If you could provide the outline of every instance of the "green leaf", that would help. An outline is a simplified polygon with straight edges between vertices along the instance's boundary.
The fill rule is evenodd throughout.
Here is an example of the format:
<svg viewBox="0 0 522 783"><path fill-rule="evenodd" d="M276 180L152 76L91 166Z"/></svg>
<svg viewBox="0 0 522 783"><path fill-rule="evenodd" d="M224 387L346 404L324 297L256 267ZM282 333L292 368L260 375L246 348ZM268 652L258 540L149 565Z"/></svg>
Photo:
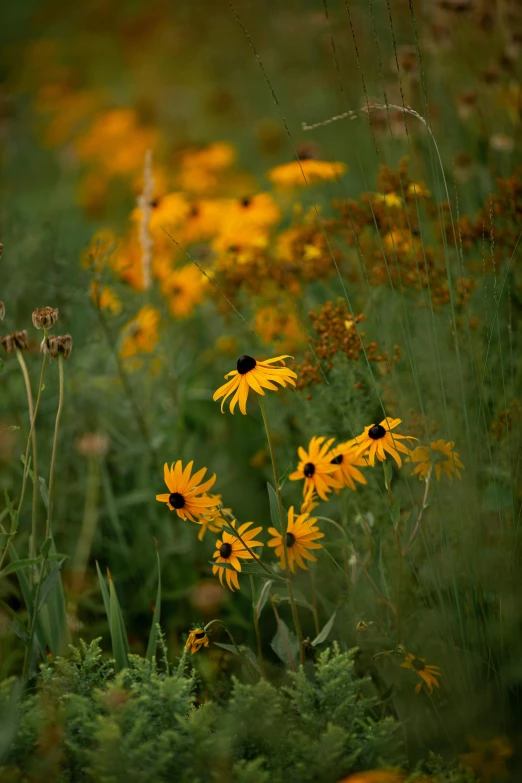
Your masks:
<svg viewBox="0 0 522 783"><path fill-rule="evenodd" d="M60 570L64 561L62 560L55 563L46 577L43 582L40 591L40 596L38 608L38 612L44 606L48 598L60 575Z"/></svg>
<svg viewBox="0 0 522 783"><path fill-rule="evenodd" d="M282 619L278 618L278 629L271 643L271 647L282 662L290 665L292 669L296 670L296 661L299 650L299 642L297 636L290 630Z"/></svg>
<svg viewBox="0 0 522 783"><path fill-rule="evenodd" d="M49 502L49 495L45 480L42 476L39 476L39 483L40 493L44 503L45 509L48 510Z"/></svg>
<svg viewBox="0 0 522 783"><path fill-rule="evenodd" d="M102 595L105 610L108 622L110 623L110 605L109 592L107 589L104 578L102 574L97 560L96 563L96 567Z"/></svg>
<svg viewBox="0 0 522 783"><path fill-rule="evenodd" d="M12 573L15 573L23 569L33 566L39 562L41 558L26 558L28 559L23 559L12 562L7 566L0 572L0 578L7 576Z"/></svg>
<svg viewBox="0 0 522 783"><path fill-rule="evenodd" d="M58 556L53 539L51 541L49 560L59 562L59 568L55 578L49 589L49 595L46 603L43 609L43 617L46 618L49 638L49 647L54 655L64 655L68 652L68 648L71 640L65 596L62 581L60 568L65 558Z"/></svg>
<svg viewBox="0 0 522 783"><path fill-rule="evenodd" d="M6 488L4 491L4 496L7 510L10 516L11 520L11 526L10 533L11 535L15 533L17 529L18 525L18 514L15 510Z"/></svg>
<svg viewBox="0 0 522 783"><path fill-rule="evenodd" d="M395 502L390 511L392 523L396 530L398 526L400 521L400 502Z"/></svg>
<svg viewBox="0 0 522 783"><path fill-rule="evenodd" d="M2 600L0 600L0 606L8 613L11 618L13 629L16 635L21 639L27 644L29 640L29 633L27 629L18 616L14 610L10 607Z"/></svg>
<svg viewBox="0 0 522 783"><path fill-rule="evenodd" d="M29 615L33 612L33 597L31 585L23 568L16 571L17 577L25 604ZM48 644L48 637L41 621L41 617L37 617L35 629L35 637L42 659L45 660L46 652L46 648ZM9 555L12 562L20 562L14 544L9 544Z"/></svg>
<svg viewBox="0 0 522 783"><path fill-rule="evenodd" d="M41 552L42 556L46 559L48 557L52 543L52 539L50 536L44 543L42 547Z"/></svg>
<svg viewBox="0 0 522 783"><path fill-rule="evenodd" d="M267 488L269 497L270 513L272 524L277 530L282 531L282 522L279 516L279 506L277 494L274 488L270 482L267 482Z"/></svg>
<svg viewBox="0 0 522 783"><path fill-rule="evenodd" d="M128 654L129 650L127 638L122 615L115 588L110 572L108 570L109 582L109 598L110 612L109 625L111 636L116 672L120 671L128 666Z"/></svg>
<svg viewBox="0 0 522 783"><path fill-rule="evenodd" d="M155 653L157 645L157 627L160 623L161 609L161 566L157 540L155 540L158 571L158 584L156 596L156 600L154 610L153 617L146 654L146 659L151 662Z"/></svg>
<svg viewBox="0 0 522 783"><path fill-rule="evenodd" d="M213 645L223 649L237 656L239 656L239 655L238 651L234 645L230 644L217 642L213 642Z"/></svg>
<svg viewBox="0 0 522 783"><path fill-rule="evenodd" d="M327 639L332 629L335 619L337 612L337 608L324 626L318 635L313 639L311 643L314 647L323 642Z"/></svg>
<svg viewBox="0 0 522 783"><path fill-rule="evenodd" d="M262 612L270 593L270 589L275 580L269 580L266 581L261 590L256 606L256 611L258 618L260 617Z"/></svg>

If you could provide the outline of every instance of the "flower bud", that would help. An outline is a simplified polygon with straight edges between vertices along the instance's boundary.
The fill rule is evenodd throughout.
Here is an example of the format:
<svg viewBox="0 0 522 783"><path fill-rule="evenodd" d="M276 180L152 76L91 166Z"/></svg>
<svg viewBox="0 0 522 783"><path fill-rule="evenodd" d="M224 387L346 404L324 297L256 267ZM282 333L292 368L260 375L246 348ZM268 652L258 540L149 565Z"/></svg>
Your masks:
<svg viewBox="0 0 522 783"><path fill-rule="evenodd" d="M71 353L73 342L71 334L65 334L67 335L57 336L53 335L42 341L41 350L52 358L56 359L61 355L64 359L68 359Z"/></svg>
<svg viewBox="0 0 522 783"><path fill-rule="evenodd" d="M5 317L5 306L4 302L0 300L0 321L3 321Z"/></svg>
<svg viewBox="0 0 522 783"><path fill-rule="evenodd" d="M48 307L38 308L32 313L32 322L36 329L49 329L58 321L58 309L47 306Z"/></svg>
<svg viewBox="0 0 522 783"><path fill-rule="evenodd" d="M0 339L0 343L3 347L6 354L10 354L14 353L18 350L22 351L28 349L29 347L27 330L23 330L14 332L5 336Z"/></svg>

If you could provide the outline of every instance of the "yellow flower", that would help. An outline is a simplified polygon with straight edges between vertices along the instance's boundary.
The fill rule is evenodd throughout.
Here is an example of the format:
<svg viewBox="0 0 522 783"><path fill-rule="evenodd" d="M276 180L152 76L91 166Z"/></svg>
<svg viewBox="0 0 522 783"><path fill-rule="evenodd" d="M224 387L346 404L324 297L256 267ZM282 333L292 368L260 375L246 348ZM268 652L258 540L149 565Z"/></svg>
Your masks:
<svg viewBox="0 0 522 783"><path fill-rule="evenodd" d="M407 194L410 196L420 198L428 198L432 195L423 182L411 182L408 187Z"/></svg>
<svg viewBox="0 0 522 783"><path fill-rule="evenodd" d="M256 311L254 329L265 345L276 345L282 350L293 350L303 344L306 339L297 317L284 300L278 304L269 304Z"/></svg>
<svg viewBox="0 0 522 783"><path fill-rule="evenodd" d="M430 665L426 665L425 659L418 658L411 653L407 653L405 661L401 665L401 667L410 669L416 672L421 681L415 687L415 693L420 693L424 681L431 695L433 692L433 686L440 688L438 679L441 675L441 671L438 666Z"/></svg>
<svg viewBox="0 0 522 783"><path fill-rule="evenodd" d="M203 300L207 283L207 279L194 264L188 264L181 268L172 271L161 281L161 288L162 292L168 299L171 313L177 318L186 318L191 314L196 306Z"/></svg>
<svg viewBox="0 0 522 783"><path fill-rule="evenodd" d="M347 166L341 162L333 162L321 161L313 159L300 159L275 167L268 172L268 177L276 186L285 187L291 187L298 186L302 187L323 181L328 181L337 179L346 172Z"/></svg>
<svg viewBox="0 0 522 783"><path fill-rule="evenodd" d="M372 424L365 428L363 433L353 440L356 445L356 454L365 456L369 464L373 467L375 463L375 455L381 461L386 460L386 451L394 458L397 463L398 467L402 467L402 461L398 451L410 455L410 449L404 444L400 442L405 439L412 440L418 440L412 436L406 436L390 432L401 423L402 419L392 419L387 417L378 424Z"/></svg>
<svg viewBox="0 0 522 783"><path fill-rule="evenodd" d="M204 629L198 627L191 630L188 637L185 645L185 649L193 654L197 652L202 646L209 647L209 639Z"/></svg>
<svg viewBox="0 0 522 783"><path fill-rule="evenodd" d="M135 290L142 291L144 286L143 281L143 268L142 251L138 236L133 235L118 243L109 257L109 265L117 276Z"/></svg>
<svg viewBox="0 0 522 783"><path fill-rule="evenodd" d="M228 587L232 590L239 589L239 581L236 572L242 572L240 559L253 559L253 555L247 549L239 538L226 531L224 531L221 539L216 542L216 550L213 556L216 564L212 567L212 574L218 573L221 584L223 585L223 577L225 573ZM238 529L238 533L250 549L264 545L260 542L253 540L256 535L262 530L262 527L253 528L251 531L247 529L254 523L248 522L241 525ZM218 565L224 563L231 565L235 570ZM230 523L233 528L237 525L235 520Z"/></svg>
<svg viewBox="0 0 522 783"><path fill-rule="evenodd" d="M301 505L300 514L308 513L312 513L310 512L319 505L318 499L317 498L313 487L304 497Z"/></svg>
<svg viewBox="0 0 522 783"><path fill-rule="evenodd" d="M182 461L178 460L169 467L166 462L164 466L164 479L168 489L168 493L156 495L156 500L167 503L169 509L176 512L181 519L187 519L196 522L209 513L209 509L216 507L216 498L205 494L212 487L216 479L215 475L200 485L200 483L208 469L203 468L191 476L193 460L183 469Z"/></svg>
<svg viewBox="0 0 522 783"><path fill-rule="evenodd" d="M373 200L377 202L381 202L383 204L388 208L401 207L403 203L402 198L393 192L383 194L385 193L376 193L372 194Z"/></svg>
<svg viewBox="0 0 522 783"><path fill-rule="evenodd" d="M443 471L452 483L454 473L460 480L461 476L459 469L464 469L464 466L460 460L458 453L453 450L454 442L446 442L442 439L438 440L430 443L430 447L424 446L418 446L411 452L410 457L411 461L418 463L413 472L421 479L426 478L430 470L434 467L439 482Z"/></svg>
<svg viewBox="0 0 522 783"><path fill-rule="evenodd" d="M144 305L137 314L136 317L127 323L123 330L123 339L120 351L120 358L127 359L140 354L148 354L153 353L159 338L158 332L159 318L160 318L158 310L150 305Z"/></svg>
<svg viewBox="0 0 522 783"><path fill-rule="evenodd" d="M294 574L296 565L305 570L309 569L302 558L315 562L316 558L307 550L323 548L321 544L315 542L325 536L316 525L317 519L309 517L307 512L294 516L294 506L288 509L288 520L286 538L289 566ZM282 534L272 527L267 530L273 537L268 543L269 547L275 547L275 553L280 559L281 569L286 567Z"/></svg>
<svg viewBox="0 0 522 783"><path fill-rule="evenodd" d="M96 161L112 174L126 174L134 172L142 168L146 151L155 147L157 140L157 133L153 130L140 127L136 113L133 109L123 108L106 111L98 115L86 133L76 141L76 150L79 158L85 161Z"/></svg>
<svg viewBox="0 0 522 783"><path fill-rule="evenodd" d="M92 269L98 271L102 268L117 246L118 240L115 234L109 229L102 229L94 234L89 245L83 252L81 261L83 268Z"/></svg>
<svg viewBox="0 0 522 783"><path fill-rule="evenodd" d="M235 157L235 152L232 146L224 142L217 142L201 149L190 149L183 152L180 163L180 172L178 176L178 185L183 190L203 193L213 190L220 182L223 171L233 164Z"/></svg>
<svg viewBox="0 0 522 783"><path fill-rule="evenodd" d="M214 533L219 533L225 523L225 520L218 509L222 502L222 496L219 494L211 496L215 503L216 509L211 511L208 515L206 514L199 519L200 529L198 535L198 540L202 541L207 531L210 531ZM232 512L230 508L222 508L221 511L232 518Z"/></svg>
<svg viewBox="0 0 522 783"><path fill-rule="evenodd" d="M250 387L258 394L264 396L264 389L277 390L276 382L285 388L287 383L295 386L296 373L285 367L284 359L293 357L284 355L263 361L258 361L247 355L243 355L237 361L237 369L226 374L225 378L233 377L215 391L213 398L214 402L222 397L221 412L228 397L235 392L230 403L230 410L233 415L235 406L239 402L240 411L246 416L246 404ZM275 362L281 362L284 367L272 367Z"/></svg>
<svg viewBox="0 0 522 783"><path fill-rule="evenodd" d="M362 456L357 454L357 447L354 440L339 444L331 450L330 457L330 463L338 467L332 476L343 484L343 486L347 486L355 492L356 488L355 481L364 484L368 484L366 479L357 466L367 466L367 462Z"/></svg>
<svg viewBox="0 0 522 783"><path fill-rule="evenodd" d="M190 205L186 197L183 193L173 192L160 197L154 198L150 205L151 211L150 219L148 225L149 230L156 243L169 246L173 243L164 231L173 234L174 238L178 239L177 235L173 233L182 226L190 212ZM135 224L139 226L143 218L143 213L140 207L136 207L131 214L131 219Z"/></svg>
<svg viewBox="0 0 522 783"><path fill-rule="evenodd" d="M332 456L329 450L335 438L327 440L323 437L314 437L311 440L307 451L301 447L297 448L300 460L297 470L289 475L290 480L304 480L303 495L306 498L310 492L316 492L322 500L328 501L327 493L335 488L341 489L343 484L332 475L338 470L337 465L331 463Z"/></svg>
<svg viewBox="0 0 522 783"><path fill-rule="evenodd" d="M508 777L508 772L505 759L509 758L514 752L508 739L504 737L497 737L489 741L480 742L473 737L468 737L468 743L470 747L470 752L461 755L460 758L462 764L473 769L479 779L485 783L490 783L490 781Z"/></svg>
<svg viewBox="0 0 522 783"><path fill-rule="evenodd" d="M122 309L122 304L120 300L109 286L101 285L97 280L92 280L90 286L90 295L95 307L99 310L107 310L114 315L118 315Z"/></svg>

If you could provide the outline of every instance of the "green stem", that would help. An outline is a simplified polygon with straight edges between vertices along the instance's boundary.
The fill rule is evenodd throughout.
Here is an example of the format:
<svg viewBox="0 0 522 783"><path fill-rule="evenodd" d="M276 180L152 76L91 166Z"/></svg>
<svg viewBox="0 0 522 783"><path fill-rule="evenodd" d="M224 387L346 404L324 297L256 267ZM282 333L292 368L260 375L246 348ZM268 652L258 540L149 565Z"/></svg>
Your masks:
<svg viewBox="0 0 522 783"><path fill-rule="evenodd" d="M252 664L241 652L232 634L225 623L219 619L213 619L203 628L206 633L213 624L218 623L222 625L230 639L236 651L239 658L248 666L253 669L254 668Z"/></svg>
<svg viewBox="0 0 522 783"><path fill-rule="evenodd" d="M252 606L254 623L257 642L258 655L261 677L265 678L264 662L262 650L262 642L260 633L258 611L257 613L255 590L253 577L250 574L250 582L252 598Z"/></svg>
<svg viewBox="0 0 522 783"><path fill-rule="evenodd" d="M18 507L18 517L20 515L25 493L26 483L28 472L28 468L29 452L32 441L33 434L40 403L41 395L43 388L43 383L48 354L44 353L42 361L41 371L36 401L34 410L34 414L32 417L30 430L27 442L24 464L23 478L20 499ZM44 339L47 339L47 331L44 329ZM34 547L36 550L36 546L34 543Z"/></svg>
<svg viewBox="0 0 522 783"><path fill-rule="evenodd" d="M63 356L59 355L58 359L59 365L59 400L55 423L54 435L48 489L48 511L46 527L46 540L51 536L52 505L54 482L55 466L57 451L59 427L60 420L63 407L64 393L64 387Z"/></svg>
<svg viewBox="0 0 522 783"><path fill-rule="evenodd" d="M32 514L32 520L31 535L29 555L30 559L35 559L36 545L37 504L38 492L38 485L39 481L38 476L37 450L36 441L36 432L32 425L34 417L33 402L29 375L23 355L21 351L17 349L16 354L24 379L26 390L29 414L32 448L33 485Z"/></svg>
<svg viewBox="0 0 522 783"><path fill-rule="evenodd" d="M431 479L433 472L433 465L431 465L426 479L426 483L422 506L420 510L416 524L408 542L402 553L403 557L407 554L417 535L419 529L422 529L422 520L423 514L428 505L427 501L429 492Z"/></svg>
<svg viewBox="0 0 522 783"><path fill-rule="evenodd" d="M271 459L280 521L286 574L289 596L293 619L300 646L300 662L303 666L305 662L303 636L296 607L292 586L287 547L287 521L284 514L279 483L279 478L271 434L262 397L258 394L258 398L266 433Z"/></svg>

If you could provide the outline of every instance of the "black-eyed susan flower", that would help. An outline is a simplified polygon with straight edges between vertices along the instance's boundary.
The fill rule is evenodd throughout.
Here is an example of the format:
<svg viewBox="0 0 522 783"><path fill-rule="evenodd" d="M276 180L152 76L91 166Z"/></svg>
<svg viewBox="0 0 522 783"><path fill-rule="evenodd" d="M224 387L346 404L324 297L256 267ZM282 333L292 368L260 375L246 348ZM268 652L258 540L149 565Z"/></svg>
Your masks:
<svg viewBox="0 0 522 783"><path fill-rule="evenodd" d="M237 572L242 571L240 559L253 559L253 555L248 549L264 546L261 542L254 540L255 536L262 530L261 526L248 530L253 522L248 522L241 525L238 529L238 537L226 531L223 532L222 537L216 541L216 550L213 556L215 561L212 569L213 575L218 574L221 583L223 586L223 578L225 574L228 587L232 590L239 589L239 582ZM222 567L219 563L225 563L231 565L233 569ZM236 520L230 523L231 527L236 528Z"/></svg>
<svg viewBox="0 0 522 783"><path fill-rule="evenodd" d="M191 630L188 637L185 645L185 649L193 654L197 652L202 646L209 647L209 639L205 630L200 627L196 628Z"/></svg>
<svg viewBox="0 0 522 783"><path fill-rule="evenodd" d="M238 401L240 410L246 416L246 406L249 390L253 389L257 394L264 396L264 389L277 390L276 383L284 387L288 384L295 386L296 373L286 367L284 360L292 356L284 355L263 361L258 361L249 355L243 355L237 361L237 369L227 373L224 378L232 377L213 394L214 402L223 396L221 407L222 413L225 402L230 395L234 394L230 403L230 410L232 414ZM284 367L274 367L273 363L281 362Z"/></svg>
<svg viewBox="0 0 522 783"><path fill-rule="evenodd" d="M296 565L305 570L309 570L304 560L316 561L318 559L309 552L310 549L321 549L322 545L316 541L325 536L316 525L317 519L309 516L307 512L296 515L293 506L288 509L286 540L289 567L294 574ZM275 548L275 553L280 559L281 568L286 568L284 548L282 534L272 527L267 530L273 537L268 543L269 547Z"/></svg>
<svg viewBox="0 0 522 783"><path fill-rule="evenodd" d="M471 768L483 783L488 783L499 779L508 777L508 770L506 766L506 759L513 755L513 749L508 739L504 737L496 737L488 741L480 741L472 737L468 737L468 744L470 748L470 752L460 755L460 761L466 766Z"/></svg>
<svg viewBox="0 0 522 783"><path fill-rule="evenodd" d="M435 469L437 480L440 481L441 475L444 472L450 481L453 482L453 475L460 479L461 478L460 469L464 469L464 466L460 460L458 454L454 449L454 442L446 442L442 439L430 443L430 446L418 446L411 452L410 457L411 461L417 464L413 472L420 479L426 478L431 468Z"/></svg>
<svg viewBox="0 0 522 783"><path fill-rule="evenodd" d="M433 686L440 688L438 679L441 675L441 669L437 666L425 664L426 659L416 657L411 653L407 653L405 661L401 665L402 668L407 668L413 670L417 674L421 681L415 687L415 693L420 693L424 681L430 694L433 693Z"/></svg>
<svg viewBox="0 0 522 783"><path fill-rule="evenodd" d="M401 419L394 419L387 417L378 424L373 424L365 428L363 433L354 439L357 455L361 455L365 456L369 464L373 467L375 463L375 456L381 461L386 460L386 451L395 459L398 467L402 467L402 461L398 451L410 455L410 448L405 444L400 441L405 440L417 440L412 436L407 436L390 432L401 423Z"/></svg>
<svg viewBox="0 0 522 783"><path fill-rule="evenodd" d="M335 438L327 440L323 437L315 437L311 439L307 452L302 446L297 449L300 460L297 470L289 475L290 480L304 480L303 494L304 498L311 492L315 491L322 500L328 501L327 493L335 488L340 489L344 485L333 476L338 466L331 463L332 456L329 450Z"/></svg>
<svg viewBox="0 0 522 783"><path fill-rule="evenodd" d="M336 470L333 474L334 478L341 482L343 486L347 486L354 491L356 490L356 481L362 484L367 484L367 480L358 468L358 466L366 466L367 462L361 455L357 453L357 446L353 440L338 445L332 449L330 463L336 466Z"/></svg>
<svg viewBox="0 0 522 783"><path fill-rule="evenodd" d="M207 531L215 533L219 533L226 522L223 513L231 519L233 518L231 508L220 508L222 501L222 496L219 494L213 496L212 496L216 506L216 509L210 509L209 514L206 514L198 520L200 527L198 535L198 540L202 541Z"/></svg>
<svg viewBox="0 0 522 783"><path fill-rule="evenodd" d="M306 513L310 514L313 509L319 505L318 499L313 488L304 497L301 506L300 513L302 514Z"/></svg>
<svg viewBox="0 0 522 783"><path fill-rule="evenodd" d="M181 519L188 519L196 523L218 504L215 498L206 494L215 482L216 475L201 484L207 469L203 468L192 475L193 461L189 462L184 469L180 459L169 467L166 462L164 466L164 480L170 492L156 495L156 500L167 503L169 509L176 512Z"/></svg>
<svg viewBox="0 0 522 783"><path fill-rule="evenodd" d="M302 187L324 181L330 181L338 179L346 172L347 166L341 162L334 162L322 161L311 158L306 158L300 155L300 159L275 167L268 172L268 176L272 183L280 187Z"/></svg>

